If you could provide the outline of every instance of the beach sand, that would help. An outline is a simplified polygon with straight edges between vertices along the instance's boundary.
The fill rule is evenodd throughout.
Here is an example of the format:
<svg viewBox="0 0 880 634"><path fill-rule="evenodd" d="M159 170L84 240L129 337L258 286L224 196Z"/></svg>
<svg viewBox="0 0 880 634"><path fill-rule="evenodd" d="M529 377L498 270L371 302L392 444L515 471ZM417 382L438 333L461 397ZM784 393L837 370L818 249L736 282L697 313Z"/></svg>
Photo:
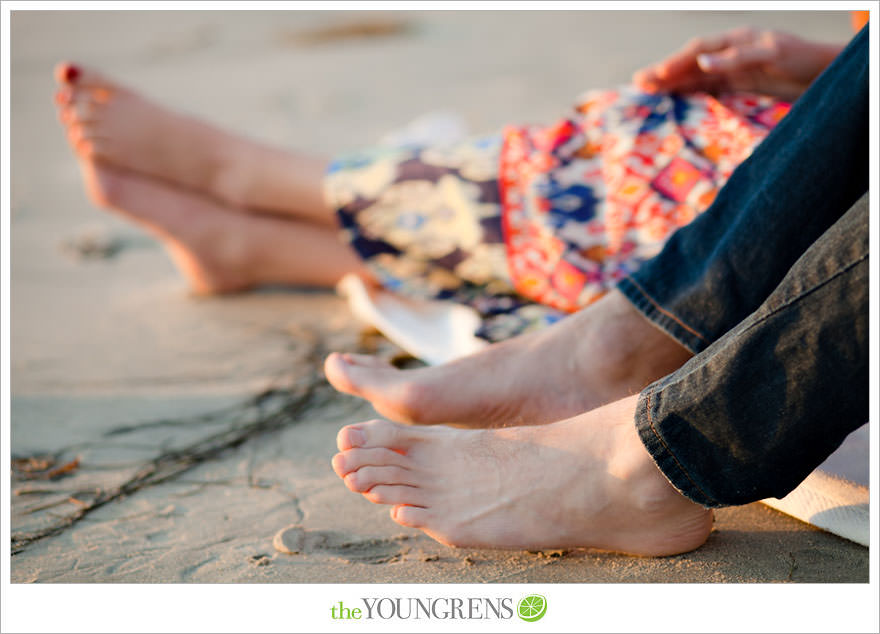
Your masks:
<svg viewBox="0 0 880 634"><path fill-rule="evenodd" d="M389 344L360 336L360 328L334 293L278 289L227 298L190 298L159 244L120 219L94 209L83 194L78 171L53 112L51 67L62 58L97 67L166 103L275 144L329 154L365 146L417 116L438 109L460 113L473 131L491 131L508 122L552 121L582 89L614 86L693 36L753 22L835 42L851 36L845 13L511 13L487 13L59 12L15 11L12 17L11 229L12 233L11 342L12 448L19 470L12 483L12 582L863 582L868 580L868 550L757 504L717 511L716 530L701 550L672 558L644 559L585 550L536 553L453 550L391 522L386 511L347 491L329 467L340 425L376 416L367 404L332 391L320 377L321 358L329 350L391 349Z"/></svg>

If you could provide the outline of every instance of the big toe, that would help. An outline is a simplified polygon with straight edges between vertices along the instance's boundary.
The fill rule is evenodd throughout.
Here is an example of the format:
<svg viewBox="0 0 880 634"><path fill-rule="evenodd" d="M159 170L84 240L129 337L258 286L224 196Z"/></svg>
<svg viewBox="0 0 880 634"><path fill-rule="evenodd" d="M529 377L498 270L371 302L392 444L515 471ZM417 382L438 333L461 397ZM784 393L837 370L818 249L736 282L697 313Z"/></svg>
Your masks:
<svg viewBox="0 0 880 634"><path fill-rule="evenodd" d="M384 387L398 370L388 362L373 356L363 355L332 353L325 361L324 369L327 380L339 391L358 396L366 396L366 393Z"/></svg>
<svg viewBox="0 0 880 634"><path fill-rule="evenodd" d="M57 64L54 70L54 75L56 82L64 86L75 88L82 88L98 90L97 96L99 100L107 95L100 91L118 91L122 88L98 72L90 68L70 62L65 61Z"/></svg>
<svg viewBox="0 0 880 634"><path fill-rule="evenodd" d="M386 448L405 452L420 436L422 432L405 425L377 419L369 422L350 425L342 428L337 436L337 446L340 451L345 451L355 448Z"/></svg>
<svg viewBox="0 0 880 634"><path fill-rule="evenodd" d="M75 84L81 75L82 70L78 65L68 61L57 63L53 71L54 78L58 84Z"/></svg>

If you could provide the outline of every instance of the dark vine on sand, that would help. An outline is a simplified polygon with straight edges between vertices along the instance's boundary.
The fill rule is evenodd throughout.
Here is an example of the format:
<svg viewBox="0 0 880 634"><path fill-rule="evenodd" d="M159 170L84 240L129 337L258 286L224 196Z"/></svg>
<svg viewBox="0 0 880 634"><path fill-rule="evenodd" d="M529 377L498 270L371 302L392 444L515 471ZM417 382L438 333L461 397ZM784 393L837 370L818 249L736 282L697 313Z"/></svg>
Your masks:
<svg viewBox="0 0 880 634"><path fill-rule="evenodd" d="M152 427L174 427L198 425L223 424L223 429L178 448L161 450L155 457L140 464L135 473L119 485L87 491L73 491L59 501L31 508L29 513L67 502L75 506L73 512L58 516L49 524L34 531L13 533L11 537L11 555L19 554L32 544L61 533L81 521L99 508L126 498L140 491L174 479L208 461L215 460L252 439L276 432L303 420L304 414L329 402L334 393L324 380L320 367L325 352L318 337L313 333L297 333L297 343L305 345L305 352L295 365L300 371L282 387L270 387L236 405L211 412L188 417L160 419L133 424L120 425L104 433L105 438L118 436ZM17 480L56 480L72 474L79 466L78 459L56 466L62 451L46 456L13 459L13 477ZM20 488L15 495L59 493L49 489Z"/></svg>

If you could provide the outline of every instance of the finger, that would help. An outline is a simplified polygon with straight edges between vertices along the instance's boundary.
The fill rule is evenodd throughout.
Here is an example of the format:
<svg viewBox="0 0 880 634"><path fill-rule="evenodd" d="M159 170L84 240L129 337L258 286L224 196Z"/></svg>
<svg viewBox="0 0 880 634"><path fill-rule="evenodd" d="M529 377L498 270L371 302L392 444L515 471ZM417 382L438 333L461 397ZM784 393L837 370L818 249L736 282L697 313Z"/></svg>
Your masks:
<svg viewBox="0 0 880 634"><path fill-rule="evenodd" d="M681 75L694 73L699 71L696 61L697 55L722 50L730 45L729 40L729 34L720 34L722 35L695 38L688 42L683 49L655 65L654 70L658 78L662 80L672 80Z"/></svg>
<svg viewBox="0 0 880 634"><path fill-rule="evenodd" d="M757 31L749 27L735 29L718 35L693 38L682 49L663 60L653 65L639 71L633 76L633 82L637 85L644 88L651 86L664 90L674 90L683 82L692 82L703 72L696 61L699 54L718 52L732 46L744 44L757 38Z"/></svg>
<svg viewBox="0 0 880 634"><path fill-rule="evenodd" d="M701 70L707 73L728 73L746 69L771 61L775 57L775 52L771 47L760 44L733 46L716 53L702 53L697 56L697 62Z"/></svg>
<svg viewBox="0 0 880 634"><path fill-rule="evenodd" d="M670 80L655 83L653 88L646 88L636 83L640 89L650 93L661 92L684 94L703 92L714 94L727 90L730 79L728 74L714 73L710 74L700 72L689 75L683 75Z"/></svg>

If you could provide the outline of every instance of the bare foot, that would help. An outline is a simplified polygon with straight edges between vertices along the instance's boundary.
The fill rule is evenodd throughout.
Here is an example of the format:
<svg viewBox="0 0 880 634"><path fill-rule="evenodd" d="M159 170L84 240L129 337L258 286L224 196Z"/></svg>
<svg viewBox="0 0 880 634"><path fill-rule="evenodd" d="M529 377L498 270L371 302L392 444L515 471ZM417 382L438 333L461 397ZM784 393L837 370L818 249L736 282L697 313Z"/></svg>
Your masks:
<svg viewBox="0 0 880 634"><path fill-rule="evenodd" d="M343 427L336 440L340 451L332 460L333 468L350 490L361 493L373 503L391 505L391 518L401 525L420 529L443 544L462 547L529 549L591 547L640 555L659 556L686 552L702 545L710 533L713 513L680 495L658 470L641 442L633 421L637 397L633 396L577 417L548 425L486 430L455 429L443 426L425 428L406 426L379 420Z"/></svg>
<svg viewBox="0 0 880 634"><path fill-rule="evenodd" d="M187 280L193 291L199 294L214 294L240 291L251 287L256 281L251 277L248 263L251 259L248 221L247 217L227 210L209 200L144 177L88 161L80 161L81 169L87 192L96 205L113 210L144 228L163 242L178 268Z"/></svg>
<svg viewBox="0 0 880 634"><path fill-rule="evenodd" d="M689 352L646 320L621 293L614 291L591 306L543 331L496 344L470 356L443 365L402 371L374 357L334 353L325 361L325 374L335 389L368 399L379 413L399 422L423 424L453 423L476 427L491 427L505 425L541 424L566 418L640 391L643 387L678 368L691 356Z"/></svg>
<svg viewBox="0 0 880 634"><path fill-rule="evenodd" d="M249 204L250 164L255 144L191 117L171 111L146 99L135 92L112 81L89 69L62 63L55 68L55 77L60 86L56 98L60 119L67 128L68 140L78 155L86 159L112 165L198 191L238 208L244 208Z"/></svg>
<svg viewBox="0 0 880 634"><path fill-rule="evenodd" d="M338 239L336 232L308 223L257 214L249 214L226 207L210 199L151 178L86 160L80 162L87 192L96 205L110 209L135 222L161 240L193 290L198 294L216 294L236 292L267 284L285 284L331 287L348 273L366 274L358 257Z"/></svg>

